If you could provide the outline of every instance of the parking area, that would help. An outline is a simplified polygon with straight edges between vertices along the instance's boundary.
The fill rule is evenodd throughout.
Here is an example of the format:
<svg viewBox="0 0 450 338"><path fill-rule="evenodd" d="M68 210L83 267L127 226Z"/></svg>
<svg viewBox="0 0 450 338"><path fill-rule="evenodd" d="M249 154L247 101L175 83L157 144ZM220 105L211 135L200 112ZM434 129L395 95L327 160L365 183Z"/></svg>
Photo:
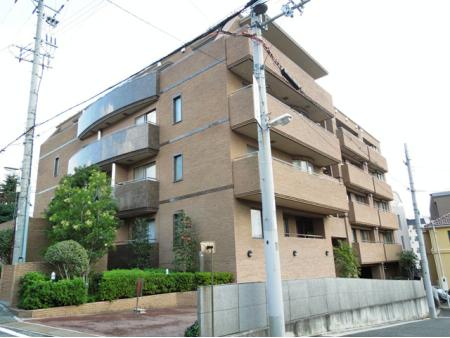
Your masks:
<svg viewBox="0 0 450 338"><path fill-rule="evenodd" d="M142 337L157 336L184 336L184 332L187 327L193 324L197 318L196 307L180 307L176 308L156 309L148 309L145 314L138 314L132 311L126 311L108 314L42 319L29 321L54 327L63 328L100 336L138 336Z"/></svg>

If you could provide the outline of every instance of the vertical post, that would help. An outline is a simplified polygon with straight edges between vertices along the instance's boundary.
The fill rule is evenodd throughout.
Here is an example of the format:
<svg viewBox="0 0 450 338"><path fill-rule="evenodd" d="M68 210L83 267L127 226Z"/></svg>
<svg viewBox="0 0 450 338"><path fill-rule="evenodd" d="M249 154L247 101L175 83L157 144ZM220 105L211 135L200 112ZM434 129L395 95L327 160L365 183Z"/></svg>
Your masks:
<svg viewBox="0 0 450 338"><path fill-rule="evenodd" d="M211 249L211 336L213 337L215 336L214 331L214 275L213 256L213 249Z"/></svg>
<svg viewBox="0 0 450 338"><path fill-rule="evenodd" d="M26 261L26 252L28 232L29 202L33 148L34 128L36 117L39 83L39 68L42 64L40 53L42 26L44 13L43 8L44 4L44 0L38 0L37 13L37 23L34 48L34 53L31 78L26 129L23 158L22 163L22 170L19 199L18 204L17 218L15 228L15 234L13 256L13 264L22 263Z"/></svg>
<svg viewBox="0 0 450 338"><path fill-rule="evenodd" d="M114 189L116 181L116 163L112 163L111 176L111 187Z"/></svg>
<svg viewBox="0 0 450 338"><path fill-rule="evenodd" d="M199 251L199 268L200 272L204 272L204 255L202 251Z"/></svg>
<svg viewBox="0 0 450 338"><path fill-rule="evenodd" d="M285 336L285 331L284 312L278 238L274 189L270 135L264 63L261 26L264 14L267 9L267 5L258 3L252 8L251 21L251 26L255 37L252 41L253 51L253 93L255 105L254 110L260 113L259 117L260 123L258 127L258 143L259 147L258 156L263 218L263 222L266 281L266 291L268 306L269 332L269 336Z"/></svg>
<svg viewBox="0 0 450 338"><path fill-rule="evenodd" d="M410 163L410 159L408 154L407 143L404 146L405 151L406 165L407 166L410 184L410 188L414 212L415 218L415 226L419 243L419 247L420 251L422 272L423 276L425 289L431 318L433 319L437 318L437 317L432 290L427 256L426 253L424 239L422 229L420 225L420 214L417 205L416 197L411 167Z"/></svg>

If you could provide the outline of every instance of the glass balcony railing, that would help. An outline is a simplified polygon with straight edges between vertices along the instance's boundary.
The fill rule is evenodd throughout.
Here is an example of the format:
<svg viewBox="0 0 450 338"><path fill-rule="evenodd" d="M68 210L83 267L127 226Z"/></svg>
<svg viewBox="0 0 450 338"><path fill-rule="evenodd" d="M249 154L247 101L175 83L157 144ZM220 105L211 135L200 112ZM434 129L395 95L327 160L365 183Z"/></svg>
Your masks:
<svg viewBox="0 0 450 338"><path fill-rule="evenodd" d="M81 139L87 136L90 132L94 132L100 128L102 124L111 119L119 120L122 113L124 117L142 108L142 106L158 99L159 91L159 77L157 72L152 72L129 80L120 86L112 90L90 105L83 111L78 121L78 129L77 136Z"/></svg>

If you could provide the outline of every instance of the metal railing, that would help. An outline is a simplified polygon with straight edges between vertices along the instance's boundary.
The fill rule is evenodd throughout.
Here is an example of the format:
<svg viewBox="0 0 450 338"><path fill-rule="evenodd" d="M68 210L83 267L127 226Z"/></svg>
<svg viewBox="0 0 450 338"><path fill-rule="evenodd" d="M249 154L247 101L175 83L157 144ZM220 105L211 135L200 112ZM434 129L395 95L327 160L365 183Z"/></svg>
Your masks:
<svg viewBox="0 0 450 338"><path fill-rule="evenodd" d="M320 235L303 234L293 233L284 233L285 237L305 238L314 239L324 239L325 237L326 236Z"/></svg>

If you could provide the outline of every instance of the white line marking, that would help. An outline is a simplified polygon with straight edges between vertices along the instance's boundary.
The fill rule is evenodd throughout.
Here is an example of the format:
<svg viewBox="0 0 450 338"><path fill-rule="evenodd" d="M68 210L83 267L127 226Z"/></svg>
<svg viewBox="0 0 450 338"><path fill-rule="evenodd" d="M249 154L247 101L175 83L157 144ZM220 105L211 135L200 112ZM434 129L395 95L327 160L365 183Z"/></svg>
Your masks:
<svg viewBox="0 0 450 338"><path fill-rule="evenodd" d="M19 337L30 337L24 334L20 334L14 331L10 330L6 328L0 327L0 332L1 332L12 335L12 336Z"/></svg>
<svg viewBox="0 0 450 338"><path fill-rule="evenodd" d="M78 333L84 335L89 334L89 336L102 337L91 333L83 332L75 330L62 328L57 327L53 326L45 325L46 324L37 323L26 321L22 321L23 324L28 324L31 326L40 326L53 329L71 332ZM31 328L29 329L27 328L23 328L17 327L17 329L22 330L29 331L35 333L40 333L32 330L34 329Z"/></svg>

